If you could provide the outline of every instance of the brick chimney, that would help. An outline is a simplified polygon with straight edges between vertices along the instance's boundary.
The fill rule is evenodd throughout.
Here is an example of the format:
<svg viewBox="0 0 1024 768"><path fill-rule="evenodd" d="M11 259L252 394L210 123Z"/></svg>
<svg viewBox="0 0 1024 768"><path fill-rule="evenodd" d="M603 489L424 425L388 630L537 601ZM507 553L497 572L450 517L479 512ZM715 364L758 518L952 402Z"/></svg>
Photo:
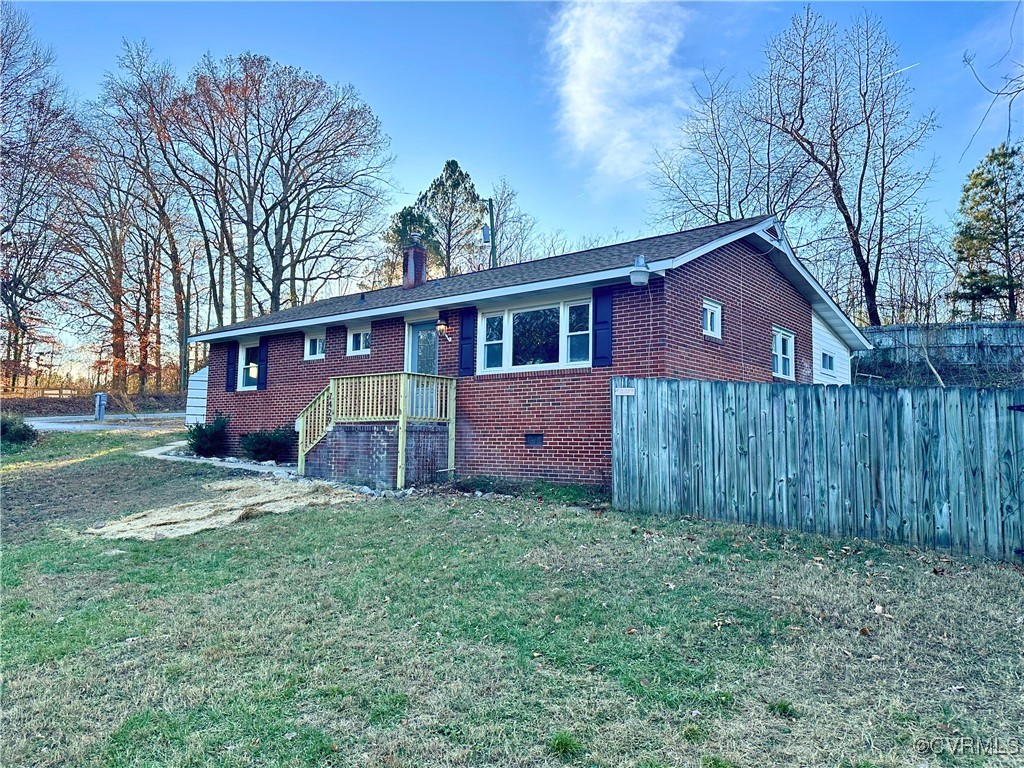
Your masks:
<svg viewBox="0 0 1024 768"><path fill-rule="evenodd" d="M427 281L427 253L422 243L422 235L418 232L411 232L410 237L410 242L403 250L404 257L403 262L403 288L407 289L416 287L423 284Z"/></svg>

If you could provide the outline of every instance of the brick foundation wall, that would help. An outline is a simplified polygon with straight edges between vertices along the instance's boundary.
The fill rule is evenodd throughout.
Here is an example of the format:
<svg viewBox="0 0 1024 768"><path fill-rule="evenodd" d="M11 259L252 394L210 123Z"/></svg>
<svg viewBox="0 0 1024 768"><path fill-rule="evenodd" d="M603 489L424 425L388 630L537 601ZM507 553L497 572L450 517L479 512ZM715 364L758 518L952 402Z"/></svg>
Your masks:
<svg viewBox="0 0 1024 768"><path fill-rule="evenodd" d="M729 245L668 273L665 278L652 276L648 287L616 286L613 293L613 366L604 368L506 373L458 378L456 462L458 474L599 484L610 482L610 377L615 376L659 377L771 381L771 327L777 324L795 333L795 368L798 383L812 381L811 307L763 255L743 243ZM333 376L403 370L405 354L405 321L397 317L372 323L372 353L367 356L346 356L347 328L328 328L325 361L302 361L303 333L271 336L266 391L225 393L225 344L211 344L208 419L218 410L230 416L232 445L236 448L238 436L254 429L293 424L295 417ZM444 311L451 340L439 340L439 375L456 377L458 370L459 312ZM723 303L721 341L705 340L701 330L701 303L706 297ZM526 446L525 434L543 434L543 446ZM410 473L409 482L424 482Z"/></svg>

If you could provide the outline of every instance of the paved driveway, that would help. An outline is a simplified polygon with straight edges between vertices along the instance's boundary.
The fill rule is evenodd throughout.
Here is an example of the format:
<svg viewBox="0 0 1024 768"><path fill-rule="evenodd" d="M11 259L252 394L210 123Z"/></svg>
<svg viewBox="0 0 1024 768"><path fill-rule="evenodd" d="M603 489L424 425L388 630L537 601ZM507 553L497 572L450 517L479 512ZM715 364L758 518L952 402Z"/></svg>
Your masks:
<svg viewBox="0 0 1024 768"><path fill-rule="evenodd" d="M143 430L152 428L144 422L156 420L184 422L185 412L177 413L125 414L108 413L104 422L95 421L92 415L76 416L29 417L24 420L38 431L82 432L91 431L126 430Z"/></svg>

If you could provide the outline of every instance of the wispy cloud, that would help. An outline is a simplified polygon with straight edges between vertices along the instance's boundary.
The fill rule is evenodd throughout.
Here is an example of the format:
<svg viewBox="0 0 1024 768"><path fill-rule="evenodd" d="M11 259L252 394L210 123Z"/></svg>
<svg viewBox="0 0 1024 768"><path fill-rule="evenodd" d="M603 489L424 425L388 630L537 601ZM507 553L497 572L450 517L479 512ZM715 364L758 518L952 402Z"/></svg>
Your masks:
<svg viewBox="0 0 1024 768"><path fill-rule="evenodd" d="M687 11L676 5L665 3L594 3L572 2L562 6L549 34L549 53L557 78L560 127L577 157L592 164L599 180L624 182L644 176L653 148L670 141L686 104L691 74L676 62L688 19Z"/></svg>

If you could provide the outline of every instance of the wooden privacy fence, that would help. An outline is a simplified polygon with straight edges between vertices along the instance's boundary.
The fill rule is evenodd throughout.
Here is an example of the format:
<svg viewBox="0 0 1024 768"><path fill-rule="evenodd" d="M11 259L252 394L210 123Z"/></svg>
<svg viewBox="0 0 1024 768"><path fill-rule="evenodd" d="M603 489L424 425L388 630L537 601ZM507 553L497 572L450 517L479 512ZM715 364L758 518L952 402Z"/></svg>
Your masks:
<svg viewBox="0 0 1024 768"><path fill-rule="evenodd" d="M726 521L792 529L838 537L860 537L1000 559L1020 559L1024 545L1024 407L1024 390L847 387L614 378L612 385L612 434L613 502L620 509L660 513L685 514Z"/></svg>

